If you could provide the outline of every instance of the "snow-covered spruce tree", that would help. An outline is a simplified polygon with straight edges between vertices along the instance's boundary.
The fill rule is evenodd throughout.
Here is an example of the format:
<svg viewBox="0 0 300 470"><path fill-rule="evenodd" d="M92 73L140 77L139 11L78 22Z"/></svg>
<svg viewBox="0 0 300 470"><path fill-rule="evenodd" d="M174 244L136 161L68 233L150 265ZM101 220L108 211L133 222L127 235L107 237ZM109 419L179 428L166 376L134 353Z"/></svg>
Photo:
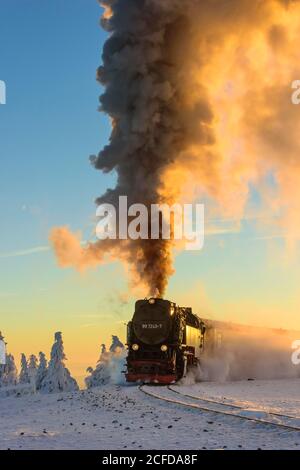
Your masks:
<svg viewBox="0 0 300 470"><path fill-rule="evenodd" d="M124 344L119 340L118 336L112 335L112 343L110 347L110 352L116 353L118 350L123 350L124 348Z"/></svg>
<svg viewBox="0 0 300 470"><path fill-rule="evenodd" d="M71 376L69 370L65 366L64 361L66 358L64 351L63 345L62 336L61 332L55 332L55 341L52 347L50 360L46 375L42 381L40 387L40 391L44 393L48 393L70 391L75 391L79 390L78 384Z"/></svg>
<svg viewBox="0 0 300 470"><path fill-rule="evenodd" d="M90 367L86 370L91 374L85 378L85 381L87 388L97 387L105 384L109 382L110 375L109 374L109 369L108 365L109 363L110 353L106 351L106 347L105 344L101 344L100 351L100 356L95 369Z"/></svg>
<svg viewBox="0 0 300 470"><path fill-rule="evenodd" d="M19 377L19 383L21 384L25 384L30 383L30 378L28 372L28 366L26 357L24 353L22 353L21 356L21 369Z"/></svg>
<svg viewBox="0 0 300 470"><path fill-rule="evenodd" d="M14 356L11 354L7 354L6 357L6 362L4 374L2 380L2 384L5 386L12 386L16 385L18 381L18 377L17 370L14 359Z"/></svg>
<svg viewBox="0 0 300 470"><path fill-rule="evenodd" d="M5 366L4 364L0 364L0 388L4 385L3 381L5 372Z"/></svg>
<svg viewBox="0 0 300 470"><path fill-rule="evenodd" d="M39 390L40 390L42 382L44 379L47 373L47 362L45 354L42 352L40 352L39 355L39 363L37 371L36 380L36 389Z"/></svg>
<svg viewBox="0 0 300 470"><path fill-rule="evenodd" d="M3 360L5 356L5 346L4 337L0 331L1 350L0 367L0 387L4 384L2 383L5 372L5 364L2 363Z"/></svg>
<svg viewBox="0 0 300 470"><path fill-rule="evenodd" d="M3 384L4 386L3 381L5 370L5 366L4 364L0 364L0 389Z"/></svg>
<svg viewBox="0 0 300 470"><path fill-rule="evenodd" d="M103 385L110 383L118 383L122 382L122 376L121 372L124 366L125 350L124 346L121 342L117 336L112 336L112 343L108 352L104 344L101 345L101 350L100 357L98 361L95 369L91 368L91 367L86 370L90 375L86 377L85 381L87 388L97 387Z"/></svg>
<svg viewBox="0 0 300 470"><path fill-rule="evenodd" d="M29 357L28 369L30 372L34 372L37 371L38 365L38 361L37 357L33 354Z"/></svg>
<svg viewBox="0 0 300 470"><path fill-rule="evenodd" d="M29 357L28 369L28 373L30 378L30 382L34 390L35 392L36 390L36 377L37 373L38 363L37 357L33 354Z"/></svg>

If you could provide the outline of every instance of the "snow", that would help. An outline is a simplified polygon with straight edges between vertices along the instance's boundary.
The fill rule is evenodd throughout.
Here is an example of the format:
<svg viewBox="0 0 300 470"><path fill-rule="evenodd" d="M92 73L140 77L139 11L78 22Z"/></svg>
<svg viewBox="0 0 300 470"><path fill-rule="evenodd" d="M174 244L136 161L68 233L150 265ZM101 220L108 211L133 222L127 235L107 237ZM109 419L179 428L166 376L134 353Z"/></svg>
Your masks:
<svg viewBox="0 0 300 470"><path fill-rule="evenodd" d="M137 386L107 384L101 387L75 392L67 392L48 395L38 394L0 399L0 449L162 449L166 450L181 449L300 449L300 432L292 431L263 424L246 421L230 416L224 416L185 407L176 404L163 402L142 393ZM258 410L269 409L299 417L299 379L286 379L284 380L227 382L223 383L200 383L193 385L174 386L182 393L214 399ZM167 393L166 387L154 387L158 394Z"/></svg>
<svg viewBox="0 0 300 470"><path fill-rule="evenodd" d="M290 379L288 380L262 380L230 382L221 383L207 382L199 383L194 385L180 386L180 392L198 397L210 398L224 403L237 405L245 408L266 411L266 410L278 413L286 414L300 418L300 379Z"/></svg>
<svg viewBox="0 0 300 470"><path fill-rule="evenodd" d="M6 386L0 388L0 398L2 398L12 396L19 396L27 394L32 394L33 392L33 388L32 384L29 383L23 384L18 383L17 385L4 385Z"/></svg>

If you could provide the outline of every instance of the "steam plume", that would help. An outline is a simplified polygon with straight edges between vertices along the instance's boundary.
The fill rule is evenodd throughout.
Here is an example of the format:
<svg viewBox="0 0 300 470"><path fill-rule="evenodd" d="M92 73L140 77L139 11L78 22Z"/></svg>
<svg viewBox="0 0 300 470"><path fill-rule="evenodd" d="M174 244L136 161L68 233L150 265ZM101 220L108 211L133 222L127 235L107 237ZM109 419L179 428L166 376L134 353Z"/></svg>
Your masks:
<svg viewBox="0 0 300 470"><path fill-rule="evenodd" d="M291 359L292 351L291 346L293 342L299 336L299 332L277 329L263 328L206 320L207 329L206 344L206 350L204 355L201 360L200 368L191 370L187 378L182 382L186 384L197 380L227 381L251 379L271 379L296 378L300 376L300 372L299 367L294 365ZM212 340L212 335L219 336L221 340L219 349L210 346L214 344Z"/></svg>
<svg viewBox="0 0 300 470"><path fill-rule="evenodd" d="M97 199L97 205L105 202L117 205L119 195L127 195L129 204L138 202L147 205L166 202L172 203L183 197L182 191L187 180L216 202L221 212L238 218L242 216L249 194L249 185L255 185L258 191L263 188L265 176L272 174L278 197L280 216L278 223L285 227L287 237L294 238L300 236L300 223L294 218L300 211L300 142L298 135L300 112L291 102L291 82L300 77L298 46L300 31L300 6L298 0L105 0L100 3L106 8L101 24L110 34L103 51L103 65L99 68L97 78L106 89L100 99L101 109L111 117L112 131L109 143L92 161L95 168L105 172L117 171L117 186ZM172 242L167 240L108 241L98 242L83 249L66 230L53 230L51 238L61 265L81 268L102 262L104 252L124 260L152 294L157 290L162 296L172 271ZM274 211L278 211L278 205L274 203Z"/></svg>

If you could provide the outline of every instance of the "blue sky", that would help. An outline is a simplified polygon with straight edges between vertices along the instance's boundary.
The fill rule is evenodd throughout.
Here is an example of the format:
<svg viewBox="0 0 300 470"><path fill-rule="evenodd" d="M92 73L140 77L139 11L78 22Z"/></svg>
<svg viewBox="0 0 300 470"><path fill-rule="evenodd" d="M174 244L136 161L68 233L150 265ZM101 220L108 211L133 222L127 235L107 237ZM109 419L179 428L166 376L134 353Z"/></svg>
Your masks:
<svg viewBox="0 0 300 470"><path fill-rule="evenodd" d="M2 2L0 24L0 76L7 84L7 105L0 108L0 132L1 172L0 176L1 194L0 199L2 218L7 221L1 232L2 245L7 252L43 244L49 226L70 222L74 227L86 225L88 216L94 213L93 200L111 180L98 173L89 165L88 158L90 154L98 152L109 135L108 120L97 111L100 87L95 78L96 69L100 62L104 34L98 23L101 9L95 0L60 1L12 0Z"/></svg>
<svg viewBox="0 0 300 470"><path fill-rule="evenodd" d="M95 78L97 68L101 61L101 50L106 36L99 25L101 8L95 0L25 0L1 1L0 30L0 79L5 81L7 89L7 104L0 107L0 154L1 158L0 189L1 232L0 237L0 316L3 330L9 331L12 342L18 326L31 325L36 319L37 312L46 311L47 317L55 317L57 308L61 301L48 311L59 285L63 285L65 277L73 276L58 269L51 252L42 250L48 245L48 236L50 228L57 225L69 225L75 230L81 229L88 237L93 228L94 200L108 185L113 184L113 176L103 176L92 168L89 162L89 155L98 152L107 140L110 131L108 119L98 112L98 99L101 89ZM62 319L53 323L53 328L59 328ZM75 306L71 301L70 310ZM71 292L74 287L71 281Z"/></svg>
<svg viewBox="0 0 300 470"><path fill-rule="evenodd" d="M106 36L98 24L102 9L95 0L2 0L0 15L0 79L7 83L7 105L0 105L0 209L1 217L0 248L0 327L5 333L11 349L18 355L23 348L26 353L37 352L39 347L49 348L55 330L63 329L68 348L71 362L80 372L88 360L96 362L99 344L108 339L112 329L112 317L114 332L124 336L124 322L131 314L133 299L123 310L110 299L126 288L126 279L120 267L116 264L88 273L83 279L71 271L59 270L51 251L47 249L49 231L53 226L68 225L74 230L82 230L86 239L93 232L94 200L109 186L114 185L114 175L103 175L89 165L89 155L98 152L107 141L110 130L108 119L96 110L101 89L95 79L97 67L101 64L101 50ZM208 238L202 253L182 253L175 261L176 275L171 279L168 296L181 303L189 303L201 313L222 318L295 327L298 316L298 299L294 296L298 286L299 270L297 263L288 268L279 260L280 242L259 240L251 224L244 222L241 233L230 233ZM279 306L287 305L292 313L288 319L283 319ZM77 355L78 344L85 350Z"/></svg>

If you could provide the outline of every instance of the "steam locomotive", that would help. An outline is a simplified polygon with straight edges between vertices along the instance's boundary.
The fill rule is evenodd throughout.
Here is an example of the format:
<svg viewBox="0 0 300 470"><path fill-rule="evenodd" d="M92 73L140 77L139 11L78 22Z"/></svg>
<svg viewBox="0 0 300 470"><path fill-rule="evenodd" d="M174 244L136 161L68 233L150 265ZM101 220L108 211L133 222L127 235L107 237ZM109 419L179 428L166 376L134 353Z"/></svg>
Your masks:
<svg viewBox="0 0 300 470"><path fill-rule="evenodd" d="M152 298L143 300L138 300L135 305L135 310L132 321L127 324L127 345L128 349L126 378L127 382L136 382L169 384L180 380L186 373L188 368L198 363L204 348L204 340L206 328L204 322L188 308L179 307L171 301L158 298Z"/></svg>

